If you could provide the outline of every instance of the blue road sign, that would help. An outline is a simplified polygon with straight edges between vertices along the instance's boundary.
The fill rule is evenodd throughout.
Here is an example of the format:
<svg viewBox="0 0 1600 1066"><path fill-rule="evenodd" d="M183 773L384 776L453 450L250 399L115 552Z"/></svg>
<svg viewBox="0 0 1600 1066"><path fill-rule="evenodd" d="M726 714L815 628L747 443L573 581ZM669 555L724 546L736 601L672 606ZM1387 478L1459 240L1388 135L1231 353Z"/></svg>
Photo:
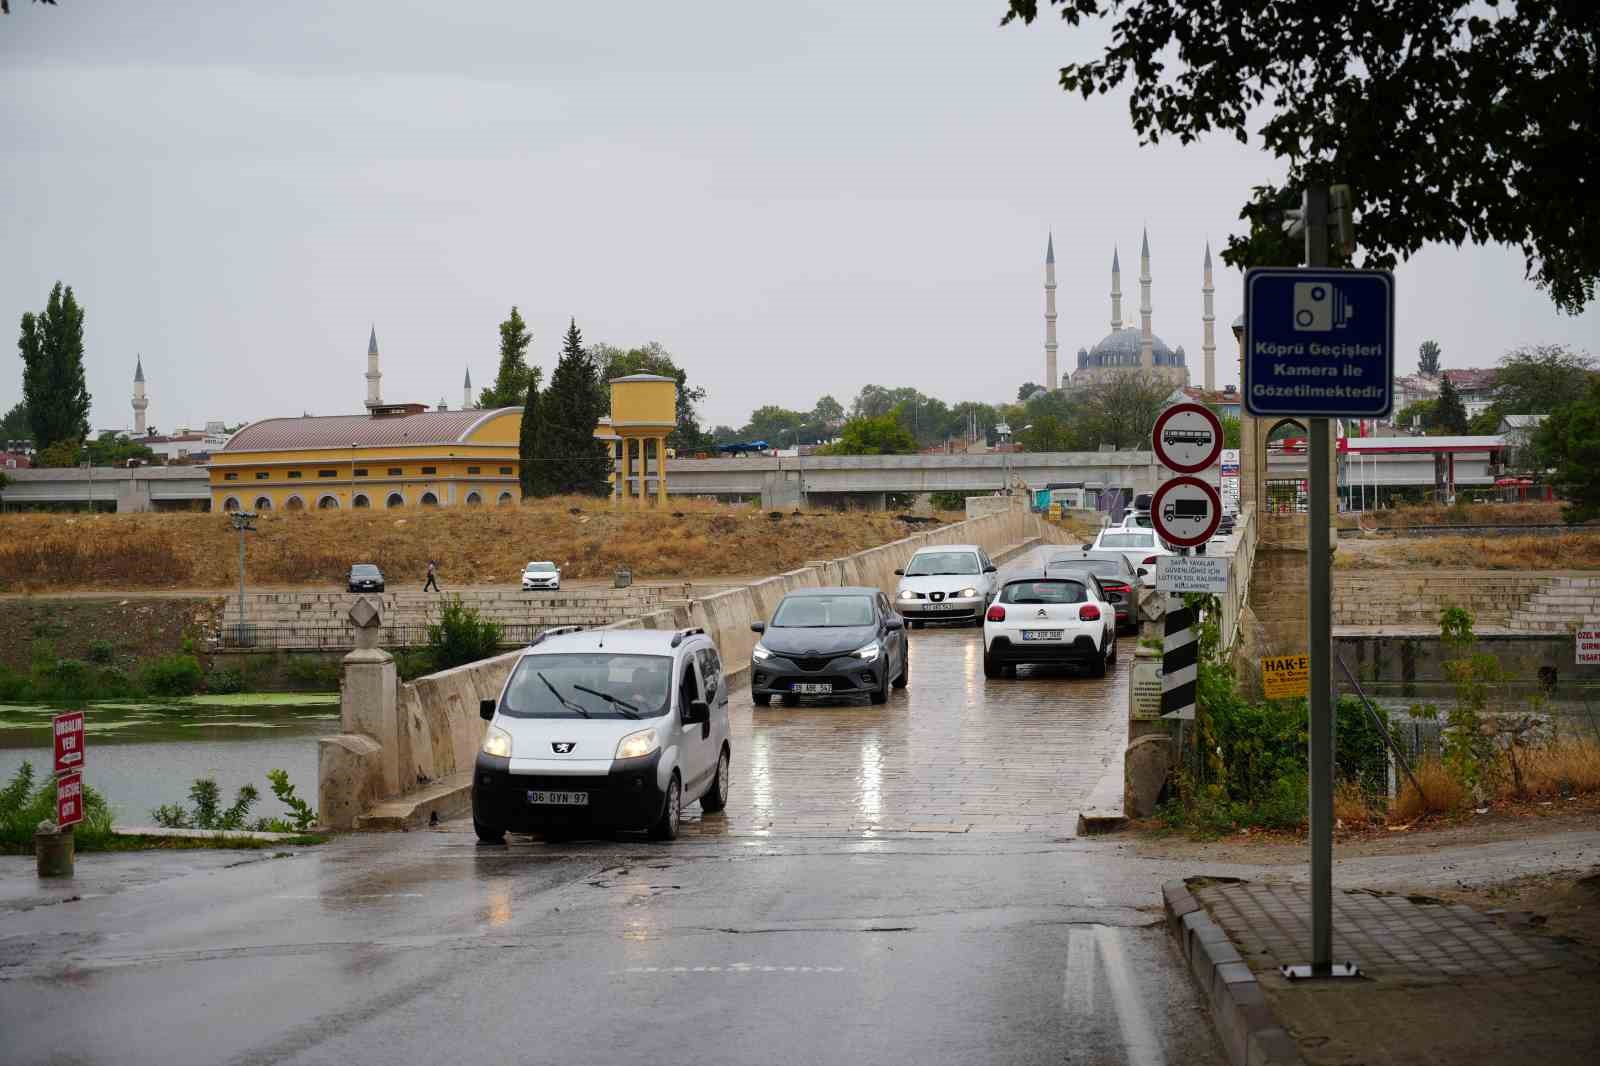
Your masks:
<svg viewBox="0 0 1600 1066"><path fill-rule="evenodd" d="M1388 416L1392 409L1394 350L1394 286L1391 272L1255 267L1245 277L1244 396L1246 410L1253 415L1368 418Z"/></svg>

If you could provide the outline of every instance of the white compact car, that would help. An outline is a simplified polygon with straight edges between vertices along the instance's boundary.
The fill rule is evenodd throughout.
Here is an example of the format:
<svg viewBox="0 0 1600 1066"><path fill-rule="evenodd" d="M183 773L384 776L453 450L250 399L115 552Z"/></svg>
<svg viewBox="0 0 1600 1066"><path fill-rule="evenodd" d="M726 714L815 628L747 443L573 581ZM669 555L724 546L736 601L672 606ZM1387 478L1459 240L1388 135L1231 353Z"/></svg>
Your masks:
<svg viewBox="0 0 1600 1066"><path fill-rule="evenodd" d="M1157 558L1174 554L1164 546L1153 529L1109 527L1100 531L1093 543L1083 545L1084 551L1096 553L1114 552L1124 555L1137 572L1143 586L1154 589Z"/></svg>
<svg viewBox="0 0 1600 1066"><path fill-rule="evenodd" d="M706 813L721 811L729 799L730 761L727 684L717 649L702 630L576 630L544 633L520 655L497 700L482 700L479 712L488 723L474 769L472 800L474 827L480 842L500 843L508 831L559 834L595 829L647 829L656 840L677 837L682 806L697 800Z"/></svg>
<svg viewBox="0 0 1600 1066"><path fill-rule="evenodd" d="M521 587L523 591L544 590L560 590L561 570L551 561L530 561L521 576Z"/></svg>
<svg viewBox="0 0 1600 1066"><path fill-rule="evenodd" d="M1040 570L1006 580L986 614L984 625L984 671L986 678L996 678L1022 664L1068 664L1084 667L1091 677L1103 677L1117 658L1116 612L1095 574L1084 571L1054 573Z"/></svg>
<svg viewBox="0 0 1600 1066"><path fill-rule="evenodd" d="M982 624L984 612L993 596L998 568L978 545L939 545L920 548L903 569L895 570L900 579L893 607L912 628L931 621L953 621Z"/></svg>

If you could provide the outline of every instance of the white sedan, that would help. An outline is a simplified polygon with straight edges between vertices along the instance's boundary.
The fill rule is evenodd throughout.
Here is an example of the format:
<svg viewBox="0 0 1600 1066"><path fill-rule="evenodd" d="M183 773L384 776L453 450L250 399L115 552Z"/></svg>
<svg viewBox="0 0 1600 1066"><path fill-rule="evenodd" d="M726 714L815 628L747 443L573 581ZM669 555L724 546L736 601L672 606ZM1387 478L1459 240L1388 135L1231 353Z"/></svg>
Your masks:
<svg viewBox="0 0 1600 1066"><path fill-rule="evenodd" d="M1155 574L1158 557L1175 554L1163 546L1154 530L1111 527L1101 531L1092 543L1083 545L1085 552L1115 552L1123 555L1136 570L1144 587L1152 589L1155 585Z"/></svg>
<svg viewBox="0 0 1600 1066"><path fill-rule="evenodd" d="M551 561L530 561L521 576L521 587L523 591L544 590L560 590L561 570Z"/></svg>
<svg viewBox="0 0 1600 1066"><path fill-rule="evenodd" d="M984 617L984 670L986 678L996 678L1022 664L1063 663L1084 667L1091 677L1103 677L1117 656L1116 612L1094 573L1082 572L1053 575L1041 570L1007 580Z"/></svg>

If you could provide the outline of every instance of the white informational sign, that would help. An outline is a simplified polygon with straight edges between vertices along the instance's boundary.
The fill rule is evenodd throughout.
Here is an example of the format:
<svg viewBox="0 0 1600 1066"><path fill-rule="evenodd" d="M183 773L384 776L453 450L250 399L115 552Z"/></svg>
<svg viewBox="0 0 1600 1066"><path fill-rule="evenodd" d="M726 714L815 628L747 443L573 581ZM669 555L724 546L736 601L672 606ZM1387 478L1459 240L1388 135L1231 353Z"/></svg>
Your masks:
<svg viewBox="0 0 1600 1066"><path fill-rule="evenodd" d="M1240 510L1240 449L1224 449L1221 454L1220 477L1220 491L1224 515L1237 516Z"/></svg>
<svg viewBox="0 0 1600 1066"><path fill-rule="evenodd" d="M1152 435L1153 448L1157 459L1161 464L1178 473L1189 474L1197 473L1215 463L1223 443L1223 432L1219 419L1211 410L1198 403L1181 402L1167 407L1157 416Z"/></svg>
<svg viewBox="0 0 1600 1066"><path fill-rule="evenodd" d="M1159 591L1174 593L1203 593L1222 594L1227 592L1228 558L1220 556L1164 556L1157 559L1156 586Z"/></svg>
<svg viewBox="0 0 1600 1066"><path fill-rule="evenodd" d="M1600 630L1590 629L1576 632L1576 665L1600 665Z"/></svg>
<svg viewBox="0 0 1600 1066"><path fill-rule="evenodd" d="M1130 717L1138 719L1160 719L1162 711L1163 667L1161 658L1146 658L1141 656L1134 660L1130 688Z"/></svg>

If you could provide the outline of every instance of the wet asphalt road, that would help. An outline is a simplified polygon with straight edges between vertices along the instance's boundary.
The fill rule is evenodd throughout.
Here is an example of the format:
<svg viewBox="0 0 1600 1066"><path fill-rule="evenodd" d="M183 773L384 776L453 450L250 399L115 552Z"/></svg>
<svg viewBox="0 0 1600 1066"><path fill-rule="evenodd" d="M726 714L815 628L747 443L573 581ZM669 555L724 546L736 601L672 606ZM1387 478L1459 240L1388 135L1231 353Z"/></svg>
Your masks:
<svg viewBox="0 0 1600 1066"><path fill-rule="evenodd" d="M82 857L75 900L46 903L19 860L0 865L0 1044L5 1062L387 1063L421 1061L788 1063L1220 1063L1210 1023L1161 926L1159 883L1195 870L1134 858L1123 843L1073 838L1077 811L1122 751L1129 640L1116 675L1097 681L1063 671L985 682L977 628L912 632L912 684L887 704L755 709L741 692L733 705L734 794L724 816L686 818L684 839L666 846L631 837L553 845L514 835L508 848L480 847L462 822L428 832L347 838L304 852ZM80 1022L65 1041L55 1011L66 1003Z"/></svg>

